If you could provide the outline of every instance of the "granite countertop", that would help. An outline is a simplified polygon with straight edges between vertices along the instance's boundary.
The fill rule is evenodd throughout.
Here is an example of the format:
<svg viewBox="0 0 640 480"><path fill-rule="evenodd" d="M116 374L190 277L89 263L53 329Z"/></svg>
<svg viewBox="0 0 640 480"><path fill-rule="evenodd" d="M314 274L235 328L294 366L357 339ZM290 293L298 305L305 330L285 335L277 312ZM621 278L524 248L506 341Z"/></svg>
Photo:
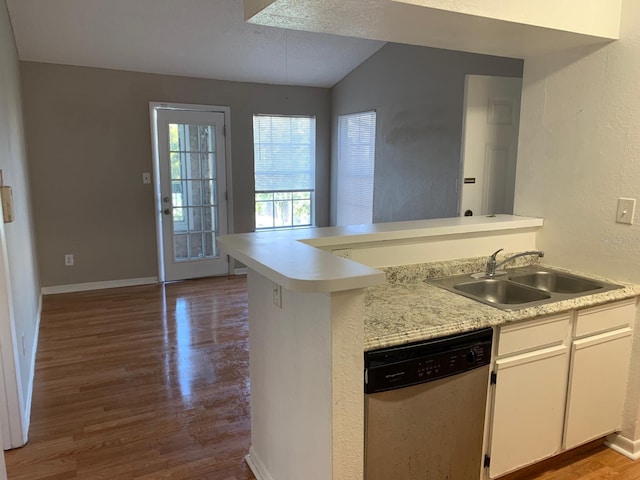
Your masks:
<svg viewBox="0 0 640 480"><path fill-rule="evenodd" d="M367 289L365 299L365 351L439 337L544 316L640 296L640 285L627 284L551 266L551 268L622 285L622 288L517 310L505 311L467 298L426 283L425 279L451 275L483 271L484 259L467 259L390 268L384 269L387 275L387 283ZM527 259L513 263L514 268L532 263Z"/></svg>

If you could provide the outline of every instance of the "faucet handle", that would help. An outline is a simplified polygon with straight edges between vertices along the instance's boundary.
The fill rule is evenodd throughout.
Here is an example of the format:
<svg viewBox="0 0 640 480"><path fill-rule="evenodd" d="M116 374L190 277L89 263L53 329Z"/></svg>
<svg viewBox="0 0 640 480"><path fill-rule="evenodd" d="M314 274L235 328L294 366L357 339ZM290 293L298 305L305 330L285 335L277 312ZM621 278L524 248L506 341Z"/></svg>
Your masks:
<svg viewBox="0 0 640 480"><path fill-rule="evenodd" d="M490 257L492 260L495 260L498 253L499 253L504 250L504 248L500 248L500 249L493 253Z"/></svg>

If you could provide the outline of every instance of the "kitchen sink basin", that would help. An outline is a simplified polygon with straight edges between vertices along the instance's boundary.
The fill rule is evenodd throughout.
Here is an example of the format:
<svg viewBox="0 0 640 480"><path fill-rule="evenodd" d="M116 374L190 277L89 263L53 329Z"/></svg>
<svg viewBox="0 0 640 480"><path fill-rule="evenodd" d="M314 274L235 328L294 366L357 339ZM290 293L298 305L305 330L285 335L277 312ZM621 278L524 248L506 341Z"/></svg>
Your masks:
<svg viewBox="0 0 640 480"><path fill-rule="evenodd" d="M496 272L496 277L485 277L467 274L427 280L431 284L477 301L505 310L512 310L536 306L548 303L572 299L580 296L604 292L623 287L591 278L585 278L549 268L534 265Z"/></svg>
<svg viewBox="0 0 640 480"><path fill-rule="evenodd" d="M602 289L604 286L602 283L562 273L549 271L538 271L533 273L521 275L512 275L508 277L511 281L530 286L534 288L549 292L568 294L590 292Z"/></svg>
<svg viewBox="0 0 640 480"><path fill-rule="evenodd" d="M543 291L532 288L528 288L502 279L483 279L470 282L462 283L454 285L454 289L467 294L473 297L490 303L508 305L515 305L542 300L550 298L549 294Z"/></svg>

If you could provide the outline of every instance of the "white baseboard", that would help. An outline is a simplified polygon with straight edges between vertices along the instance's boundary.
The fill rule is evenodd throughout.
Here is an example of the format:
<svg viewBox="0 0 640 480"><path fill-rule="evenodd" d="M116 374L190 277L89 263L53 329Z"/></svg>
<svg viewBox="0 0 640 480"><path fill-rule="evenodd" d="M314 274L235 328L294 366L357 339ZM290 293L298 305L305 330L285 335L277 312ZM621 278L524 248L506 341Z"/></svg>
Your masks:
<svg viewBox="0 0 640 480"><path fill-rule="evenodd" d="M618 433L610 435L606 438L605 445L619 453L633 460L640 460L640 440L632 440L625 437Z"/></svg>
<svg viewBox="0 0 640 480"><path fill-rule="evenodd" d="M32 349L31 367L29 375L28 388L23 421L23 440L25 444L27 443L30 424L30 420L34 385L35 369L38 346L39 338L39 333L42 311L43 295L40 293L34 335L34 339Z"/></svg>
<svg viewBox="0 0 640 480"><path fill-rule="evenodd" d="M234 275L246 275L248 272L248 268L246 267L242 267L244 268L235 268L234 271Z"/></svg>
<svg viewBox="0 0 640 480"><path fill-rule="evenodd" d="M249 467L257 480L273 480L266 470L262 462L253 449L253 447L250 447L249 452L244 458Z"/></svg>
<svg viewBox="0 0 640 480"><path fill-rule="evenodd" d="M152 284L158 283L158 277L145 277L141 278L137 278L98 282L93 282L44 287L40 290L43 295L79 292L85 291L134 286Z"/></svg>

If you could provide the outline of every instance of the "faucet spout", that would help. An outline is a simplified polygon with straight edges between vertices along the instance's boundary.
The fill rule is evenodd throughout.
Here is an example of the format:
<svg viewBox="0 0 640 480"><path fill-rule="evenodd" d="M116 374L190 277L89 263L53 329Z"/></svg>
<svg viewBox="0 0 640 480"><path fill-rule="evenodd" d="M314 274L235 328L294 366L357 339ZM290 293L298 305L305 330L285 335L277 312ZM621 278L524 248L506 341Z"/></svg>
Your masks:
<svg viewBox="0 0 640 480"><path fill-rule="evenodd" d="M512 261L517 258L524 256L537 256L541 258L545 256L543 251L528 251L520 253L510 256L498 263L496 259L497 254L504 249L500 249L494 253L490 256L487 262L487 266L485 274L486 277L492 277L496 276L496 272L505 264Z"/></svg>

